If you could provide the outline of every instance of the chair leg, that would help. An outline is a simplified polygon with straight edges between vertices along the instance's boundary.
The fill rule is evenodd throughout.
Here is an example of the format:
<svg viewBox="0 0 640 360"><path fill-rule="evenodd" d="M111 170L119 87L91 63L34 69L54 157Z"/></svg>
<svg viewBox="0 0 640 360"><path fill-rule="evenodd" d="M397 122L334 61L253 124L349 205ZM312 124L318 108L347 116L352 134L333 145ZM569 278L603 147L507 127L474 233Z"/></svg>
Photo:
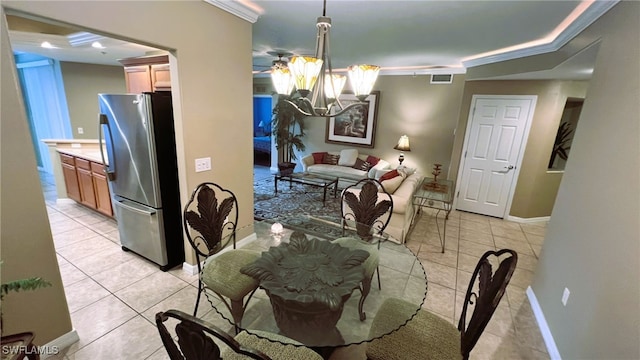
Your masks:
<svg viewBox="0 0 640 360"><path fill-rule="evenodd" d="M193 315L195 317L197 317L197 313L198 307L202 292L204 290L202 285L201 281L199 281L197 298L195 304Z"/></svg>
<svg viewBox="0 0 640 360"><path fill-rule="evenodd" d="M376 267L376 271L378 283L378 287L380 291L381 289L381 283L380 278L379 267Z"/></svg>
<svg viewBox="0 0 640 360"><path fill-rule="evenodd" d="M373 273L370 277L363 279L362 283L361 296L358 306L360 321L364 321L366 319L366 315L363 310L363 306L364 302L370 291L372 281L373 277Z"/></svg>
<svg viewBox="0 0 640 360"><path fill-rule="evenodd" d="M231 306L230 310L234 321L234 326L236 334L239 332L239 328L238 323L239 325L241 321L244 313L244 308L242 299L240 300L230 300Z"/></svg>

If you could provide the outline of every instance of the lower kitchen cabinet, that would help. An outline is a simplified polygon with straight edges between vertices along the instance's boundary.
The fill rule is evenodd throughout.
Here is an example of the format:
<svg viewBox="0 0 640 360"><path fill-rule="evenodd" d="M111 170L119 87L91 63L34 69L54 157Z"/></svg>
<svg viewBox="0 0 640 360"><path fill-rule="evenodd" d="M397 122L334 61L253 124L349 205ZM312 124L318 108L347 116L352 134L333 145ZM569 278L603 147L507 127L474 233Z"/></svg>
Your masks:
<svg viewBox="0 0 640 360"><path fill-rule="evenodd" d="M60 154L67 193L68 197L108 216L113 216L113 212L107 179L104 170L103 164L94 162L84 159L66 154Z"/></svg>

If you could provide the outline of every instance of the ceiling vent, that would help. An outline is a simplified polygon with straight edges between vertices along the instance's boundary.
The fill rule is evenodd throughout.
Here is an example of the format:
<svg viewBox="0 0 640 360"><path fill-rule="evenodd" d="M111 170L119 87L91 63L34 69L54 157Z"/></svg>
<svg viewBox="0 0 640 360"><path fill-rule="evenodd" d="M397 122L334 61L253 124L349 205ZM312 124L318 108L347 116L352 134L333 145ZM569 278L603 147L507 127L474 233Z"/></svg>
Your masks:
<svg viewBox="0 0 640 360"><path fill-rule="evenodd" d="M453 79L453 74L432 74L430 83L433 84L451 84Z"/></svg>

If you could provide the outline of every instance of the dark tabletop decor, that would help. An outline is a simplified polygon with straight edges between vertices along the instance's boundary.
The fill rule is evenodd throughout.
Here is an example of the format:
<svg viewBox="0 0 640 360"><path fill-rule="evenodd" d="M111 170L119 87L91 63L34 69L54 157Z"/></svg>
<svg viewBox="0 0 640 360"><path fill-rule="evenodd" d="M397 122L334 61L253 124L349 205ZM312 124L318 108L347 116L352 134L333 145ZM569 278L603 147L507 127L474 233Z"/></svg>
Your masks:
<svg viewBox="0 0 640 360"><path fill-rule="evenodd" d="M364 277L363 263L370 254L365 250L351 250L340 245L314 238L308 239L302 232L293 232L288 243L284 243L276 247L272 247L253 263L242 268L240 272L258 279L270 298L277 325L284 334L298 340L310 336L317 340L318 336L324 336L332 332L342 313L344 303Z"/></svg>

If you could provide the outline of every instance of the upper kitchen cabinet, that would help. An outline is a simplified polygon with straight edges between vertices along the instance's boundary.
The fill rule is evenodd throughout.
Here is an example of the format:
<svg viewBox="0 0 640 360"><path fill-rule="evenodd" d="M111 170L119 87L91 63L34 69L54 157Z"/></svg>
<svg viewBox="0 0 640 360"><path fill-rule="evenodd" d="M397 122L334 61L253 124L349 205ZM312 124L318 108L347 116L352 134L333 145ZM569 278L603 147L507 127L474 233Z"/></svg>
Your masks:
<svg viewBox="0 0 640 360"><path fill-rule="evenodd" d="M159 56L150 56L124 59L118 60L124 67L127 91L130 93L137 93L159 91L171 91L171 84L168 55L161 55Z"/></svg>

